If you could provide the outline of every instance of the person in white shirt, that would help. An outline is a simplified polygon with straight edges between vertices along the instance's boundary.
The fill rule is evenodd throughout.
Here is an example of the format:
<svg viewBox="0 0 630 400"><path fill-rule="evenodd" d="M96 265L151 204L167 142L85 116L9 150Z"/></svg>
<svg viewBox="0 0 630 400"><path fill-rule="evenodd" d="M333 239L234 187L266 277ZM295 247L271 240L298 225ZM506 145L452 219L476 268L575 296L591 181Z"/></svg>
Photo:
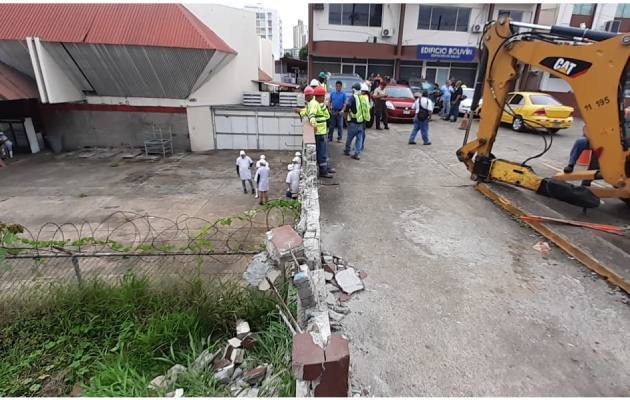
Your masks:
<svg viewBox="0 0 630 400"><path fill-rule="evenodd" d="M236 160L236 170L238 175L241 180L242 185L244 193L247 194L246 181L248 181L251 188L252 194L256 195L254 187L250 168L252 167L253 163L252 159L248 156L246 154L244 150L241 150L239 156Z"/></svg>
<svg viewBox="0 0 630 400"><path fill-rule="evenodd" d="M260 155L260 159L256 162L256 168L260 167L260 165L261 161L265 161L267 163L267 167L271 168L270 167L270 163L266 160L266 156L264 155Z"/></svg>
<svg viewBox="0 0 630 400"><path fill-rule="evenodd" d="M296 198L299 191L300 167L301 161L299 157L295 157L292 161L291 168L290 168L285 182L287 183L287 192L286 194L287 198Z"/></svg>
<svg viewBox="0 0 630 400"><path fill-rule="evenodd" d="M416 95L416 99L413 105L415 112L414 123L412 131L409 137L408 143L411 145L416 145L415 139L418 132L420 130L423 141L423 145L431 145L429 138L429 121L431 120L434 104L428 97L428 93L425 89L421 96Z"/></svg>
<svg viewBox="0 0 630 400"><path fill-rule="evenodd" d="M259 204L262 205L268 200L269 180L270 170L267 165L266 161L261 161L260 166L257 170L254 179L256 182L257 187L260 198Z"/></svg>

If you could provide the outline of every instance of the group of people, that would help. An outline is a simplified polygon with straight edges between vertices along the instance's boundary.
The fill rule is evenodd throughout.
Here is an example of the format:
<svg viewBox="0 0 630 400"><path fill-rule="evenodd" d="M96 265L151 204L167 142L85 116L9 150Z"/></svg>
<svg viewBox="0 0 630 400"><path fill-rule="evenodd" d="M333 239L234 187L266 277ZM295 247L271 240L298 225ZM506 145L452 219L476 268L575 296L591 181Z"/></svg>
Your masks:
<svg viewBox="0 0 630 400"><path fill-rule="evenodd" d="M456 81L449 79L443 85L439 87L439 93L434 91L435 101L439 101L441 105L440 111L440 115L442 119L447 121L456 122L459 115L459 107L461 102L464 98L463 93L463 84L461 80ZM438 85L434 84L434 88Z"/></svg>
<svg viewBox="0 0 630 400"><path fill-rule="evenodd" d="M248 156L244 150L241 150L239 156L236 160L236 171L241 181L244 193L247 194L247 184L248 182L252 193L255 197L260 199L258 204L263 205L268 201L270 170L270 165L265 155L260 155L260 159L255 164L256 171L253 180L251 170L254 165L253 160ZM292 162L287 166L288 171L287 176L285 181L287 185L286 197L291 198L296 198L299 191L299 185L301 162L301 152L296 152Z"/></svg>
<svg viewBox="0 0 630 400"><path fill-rule="evenodd" d="M326 100L327 88L326 82L327 74L322 72L317 79L312 80L309 86L304 89L306 107L294 109L302 118L306 117L314 129L319 176L323 178L331 178L336 171L331 164L328 148L328 143L333 141L335 127L337 130L337 142L342 142L344 122L347 123L348 131L343 154L351 157L356 160L360 160L360 155L364 148L365 138L365 123L370 120L369 86L365 83L355 83L352 87L352 92L349 96L343 90L343 83L339 81L335 82L335 91L331 93L328 100ZM354 146L354 153L350 155L352 148Z"/></svg>

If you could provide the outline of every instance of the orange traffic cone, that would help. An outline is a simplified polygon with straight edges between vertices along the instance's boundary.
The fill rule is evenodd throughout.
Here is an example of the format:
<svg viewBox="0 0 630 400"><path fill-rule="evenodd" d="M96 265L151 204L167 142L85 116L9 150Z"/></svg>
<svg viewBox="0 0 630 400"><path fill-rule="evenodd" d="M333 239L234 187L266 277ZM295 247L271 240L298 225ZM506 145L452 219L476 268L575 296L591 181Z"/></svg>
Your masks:
<svg viewBox="0 0 630 400"><path fill-rule="evenodd" d="M576 163L577 165L584 166L589 166L590 164L592 153L591 149L587 149L582 151Z"/></svg>
<svg viewBox="0 0 630 400"><path fill-rule="evenodd" d="M462 120L458 129L462 130L466 130L467 129L470 122L469 118L469 114L468 112L464 114L464 118Z"/></svg>

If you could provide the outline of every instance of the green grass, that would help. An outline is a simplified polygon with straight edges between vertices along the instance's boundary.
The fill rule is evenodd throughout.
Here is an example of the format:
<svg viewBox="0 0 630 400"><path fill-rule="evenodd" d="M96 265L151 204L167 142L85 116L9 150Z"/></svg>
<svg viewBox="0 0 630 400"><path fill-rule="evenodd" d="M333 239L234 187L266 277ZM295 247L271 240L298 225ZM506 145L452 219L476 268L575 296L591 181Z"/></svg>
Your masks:
<svg viewBox="0 0 630 400"><path fill-rule="evenodd" d="M83 396L139 396L162 395L146 389L149 381L176 363L188 366L203 349L215 350L234 334L235 319L246 319L259 339L256 347L247 353L246 361L252 366L262 363L273 363L275 378L269 388L263 388L261 394L275 392L281 396L294 396L294 385L290 370L291 335L281 321L275 307L275 299L256 290L241 288L236 281L222 280L205 282L195 279L159 287L135 276L127 276L117 285L109 285L99 281L85 283L82 288L69 286L57 289L46 301L34 304L11 319L0 322L0 396L66 396L75 384L81 386ZM229 396L229 392L215 381L211 372L197 375L184 374L176 385L185 389L185 396Z"/></svg>

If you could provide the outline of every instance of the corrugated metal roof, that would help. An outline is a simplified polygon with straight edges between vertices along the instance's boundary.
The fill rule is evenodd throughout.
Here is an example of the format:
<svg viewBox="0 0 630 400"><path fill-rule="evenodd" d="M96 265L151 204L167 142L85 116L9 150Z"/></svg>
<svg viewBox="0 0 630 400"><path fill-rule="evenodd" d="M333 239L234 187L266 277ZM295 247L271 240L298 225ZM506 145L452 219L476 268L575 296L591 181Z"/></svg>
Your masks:
<svg viewBox="0 0 630 400"><path fill-rule="evenodd" d="M201 49L235 53L222 39L195 17L181 4L0 4L0 40L22 40L30 36L39 37L42 41L70 43L132 45Z"/></svg>
<svg viewBox="0 0 630 400"><path fill-rule="evenodd" d="M0 61L8 65L22 73L33 78L35 77L29 52L25 41L14 41L16 40L6 41L0 40Z"/></svg>
<svg viewBox="0 0 630 400"><path fill-rule="evenodd" d="M38 98L39 96L37 86L34 80L5 64L0 63L0 100L14 100Z"/></svg>

